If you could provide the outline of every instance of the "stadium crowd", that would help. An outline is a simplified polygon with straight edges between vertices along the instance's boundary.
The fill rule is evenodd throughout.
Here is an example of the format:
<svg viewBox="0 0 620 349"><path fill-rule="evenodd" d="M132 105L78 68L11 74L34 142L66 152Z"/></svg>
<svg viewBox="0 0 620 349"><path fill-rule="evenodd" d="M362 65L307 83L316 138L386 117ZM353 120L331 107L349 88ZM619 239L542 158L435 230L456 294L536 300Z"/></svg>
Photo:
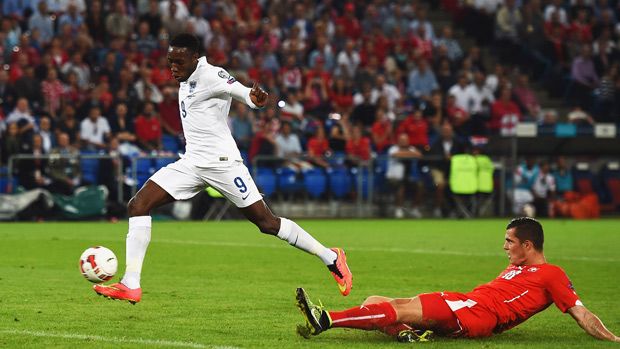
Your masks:
<svg viewBox="0 0 620 349"><path fill-rule="evenodd" d="M192 32L204 42L205 54L211 64L224 67L236 79L248 86L257 81L271 94L268 107L255 112L238 103L231 108L230 128L243 154L250 160L260 155L281 157L286 165L297 169L330 167L329 154L350 155L352 164L382 155L415 158L431 155L447 159L454 153L466 151L473 140L492 135L514 135L516 122L527 120L548 126L562 120L579 124L618 120L620 82L618 59L620 2L600 0L512 0L442 1L442 6L454 15L454 25L436 26L428 18L429 9L439 2L374 0L366 2L265 0L205 1L175 0L67 0L63 1L3 0L0 24L0 164L5 166L10 155L98 152L130 156L141 153L175 152L183 143L177 96L178 86L167 66L168 39L181 32ZM56 192L69 193L82 183L76 164L25 160L19 168L19 183L27 188L45 186ZM530 84L531 79L547 83L552 93L576 102L568 116L543 108ZM477 42L466 50L453 33L461 25ZM480 48L488 46L499 55L499 63L487 67ZM438 186L445 181L446 166L438 166L432 178ZM115 181L107 166L102 166L102 181ZM387 177L402 180L402 171L388 168ZM110 166L123 166L110 159Z"/></svg>

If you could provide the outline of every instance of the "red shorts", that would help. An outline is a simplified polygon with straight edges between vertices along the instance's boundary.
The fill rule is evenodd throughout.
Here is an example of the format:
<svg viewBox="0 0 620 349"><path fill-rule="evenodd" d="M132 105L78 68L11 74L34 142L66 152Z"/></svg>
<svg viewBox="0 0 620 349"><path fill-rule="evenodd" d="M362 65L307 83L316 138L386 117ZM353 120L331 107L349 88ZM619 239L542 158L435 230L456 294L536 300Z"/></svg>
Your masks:
<svg viewBox="0 0 620 349"><path fill-rule="evenodd" d="M461 327L458 322L458 320L452 310L448 306L442 297L440 293L427 293L418 295L422 306L423 320L426 322L432 324L431 329L442 335L457 335L461 331Z"/></svg>
<svg viewBox="0 0 620 349"><path fill-rule="evenodd" d="M492 335L493 331L497 324L497 317L485 307L469 299L465 294L452 292L438 292L418 295L422 305L423 319L435 324L435 330L440 334L449 336L470 337L486 337Z"/></svg>

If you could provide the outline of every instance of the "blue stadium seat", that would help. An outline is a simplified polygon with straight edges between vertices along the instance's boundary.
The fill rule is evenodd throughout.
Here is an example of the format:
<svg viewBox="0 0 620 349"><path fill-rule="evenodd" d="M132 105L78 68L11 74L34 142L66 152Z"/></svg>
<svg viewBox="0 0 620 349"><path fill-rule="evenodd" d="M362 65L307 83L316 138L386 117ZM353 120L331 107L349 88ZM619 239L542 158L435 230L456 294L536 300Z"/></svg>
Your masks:
<svg viewBox="0 0 620 349"><path fill-rule="evenodd" d="M80 164L82 175L82 181L87 184L98 184L99 172L99 159L91 158L80 158ZM92 155L97 154L97 151L83 150L79 152L82 155Z"/></svg>
<svg viewBox="0 0 620 349"><path fill-rule="evenodd" d="M289 194L295 193L301 191L303 188L303 182L299 181L297 177L297 172L287 167L283 167L276 170L278 181L278 188L282 193Z"/></svg>
<svg viewBox="0 0 620 349"><path fill-rule="evenodd" d="M156 171L166 166L171 163L174 163L176 160L176 158L159 158L155 159L155 165L154 170Z"/></svg>
<svg viewBox="0 0 620 349"><path fill-rule="evenodd" d="M179 146L178 141L176 137L171 135L163 135L162 138L162 142L163 148L164 150L176 153L179 151Z"/></svg>
<svg viewBox="0 0 620 349"><path fill-rule="evenodd" d="M308 170L303 173L304 177L304 187L306 191L312 198L316 199L324 194L327 188L327 179L322 169L313 168Z"/></svg>
<svg viewBox="0 0 620 349"><path fill-rule="evenodd" d="M256 174L255 180L258 187L262 194L269 197L275 193L277 186L277 181L276 176L274 172L271 168L258 168Z"/></svg>
<svg viewBox="0 0 620 349"><path fill-rule="evenodd" d="M153 163L152 159L139 158L135 160L136 162L137 170L136 174L137 178L137 188L141 188L151 175L155 172L153 167Z"/></svg>
<svg viewBox="0 0 620 349"><path fill-rule="evenodd" d="M349 172L346 168L341 167L337 168L332 168L327 171L329 180L329 184L330 192L332 196L338 199L342 198L349 194L351 191L352 180Z"/></svg>

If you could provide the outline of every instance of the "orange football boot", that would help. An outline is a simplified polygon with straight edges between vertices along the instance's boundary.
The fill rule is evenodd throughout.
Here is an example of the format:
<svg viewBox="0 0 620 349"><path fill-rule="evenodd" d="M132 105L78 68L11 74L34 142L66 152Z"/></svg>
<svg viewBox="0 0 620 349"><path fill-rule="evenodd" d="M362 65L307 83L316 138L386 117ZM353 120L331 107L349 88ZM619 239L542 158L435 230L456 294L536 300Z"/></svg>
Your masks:
<svg viewBox="0 0 620 349"><path fill-rule="evenodd" d="M142 293L141 288L134 289L130 289L126 286L120 282L109 285L105 285L97 284L93 286L94 291L98 294L110 299L121 300L128 300L131 304L135 304L141 300Z"/></svg>
<svg viewBox="0 0 620 349"><path fill-rule="evenodd" d="M328 266L328 268L331 272L338 285L339 290L343 296L347 296L350 292L352 287L352 274L347 264L345 252L342 248L331 248L337 255L337 257L334 264Z"/></svg>

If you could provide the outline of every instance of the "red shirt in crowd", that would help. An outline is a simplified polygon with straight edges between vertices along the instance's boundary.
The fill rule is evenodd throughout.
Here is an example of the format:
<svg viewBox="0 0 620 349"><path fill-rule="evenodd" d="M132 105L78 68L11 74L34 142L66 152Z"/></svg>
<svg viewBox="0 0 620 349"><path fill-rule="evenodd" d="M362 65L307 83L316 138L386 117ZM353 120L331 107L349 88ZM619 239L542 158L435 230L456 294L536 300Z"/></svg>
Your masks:
<svg viewBox="0 0 620 349"><path fill-rule="evenodd" d="M307 146L308 150L308 154L311 156L322 156L330 149L329 146L328 140L324 138L323 139L319 139L316 137L312 137L308 142Z"/></svg>
<svg viewBox="0 0 620 349"><path fill-rule="evenodd" d="M504 102L501 100L496 100L491 107L491 118L488 124L488 128L492 130L496 130L500 129L501 125L502 117L509 115L516 115L520 121L521 117L521 113L519 108L517 104L512 101Z"/></svg>
<svg viewBox="0 0 620 349"><path fill-rule="evenodd" d="M140 114L135 121L135 126L136 136L140 139L147 142L155 141L161 139L162 133L161 128L161 124L158 118L154 117L148 118Z"/></svg>
<svg viewBox="0 0 620 349"><path fill-rule="evenodd" d="M362 137L357 140L351 139L347 140L346 145L346 154L350 156L357 157L362 160L369 160L371 151L370 143L370 139L367 137Z"/></svg>
<svg viewBox="0 0 620 349"><path fill-rule="evenodd" d="M381 153L390 146L393 142L391 132L391 122L388 120L384 121L375 121L371 129L371 133L374 139L382 139L382 141L376 142L375 140L374 145L377 152Z"/></svg>
<svg viewBox="0 0 620 349"><path fill-rule="evenodd" d="M413 115L409 115L406 119L401 122L397 130L397 134L404 133L408 133L410 145L422 148L428 146L428 126L426 120L422 119L421 116L417 117Z"/></svg>

